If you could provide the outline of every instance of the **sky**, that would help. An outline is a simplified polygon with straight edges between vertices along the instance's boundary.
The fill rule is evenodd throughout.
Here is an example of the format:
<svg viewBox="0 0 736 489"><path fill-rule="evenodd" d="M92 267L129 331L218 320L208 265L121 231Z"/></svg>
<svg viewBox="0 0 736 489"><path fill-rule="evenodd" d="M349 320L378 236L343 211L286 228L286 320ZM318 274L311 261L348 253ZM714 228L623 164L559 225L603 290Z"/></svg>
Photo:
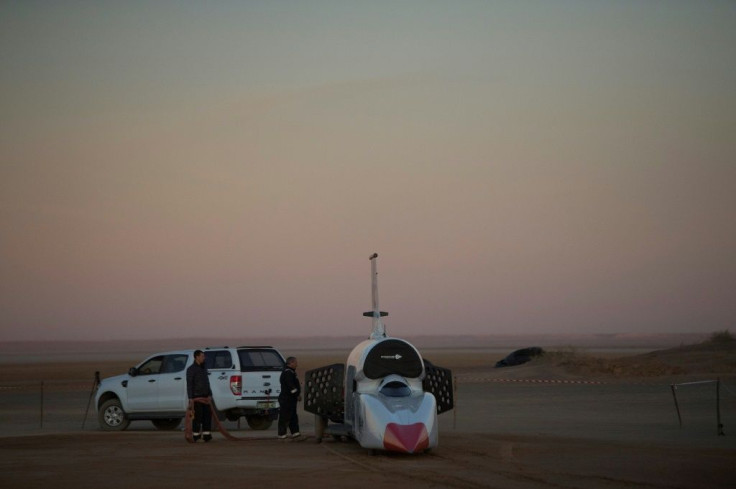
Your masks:
<svg viewBox="0 0 736 489"><path fill-rule="evenodd" d="M295 1L4 1L0 1L0 341L352 335L370 334L370 254L378 253L379 296L389 335L492 334L636 334L714 332L736 327L736 2L723 0Z"/></svg>

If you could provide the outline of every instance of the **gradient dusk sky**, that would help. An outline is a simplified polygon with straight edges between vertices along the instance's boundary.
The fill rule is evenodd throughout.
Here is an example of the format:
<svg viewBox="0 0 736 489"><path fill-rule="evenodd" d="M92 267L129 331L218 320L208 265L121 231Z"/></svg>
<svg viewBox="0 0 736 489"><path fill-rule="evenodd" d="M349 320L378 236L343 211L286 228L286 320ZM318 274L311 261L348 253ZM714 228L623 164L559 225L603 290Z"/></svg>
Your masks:
<svg viewBox="0 0 736 489"><path fill-rule="evenodd" d="M703 0L373 1L24 1L0 2L0 340L57 339L140 339L182 336L369 335L371 324L360 315L370 308L370 254L377 251L381 305L390 335L712 332L736 327L736 2Z"/></svg>

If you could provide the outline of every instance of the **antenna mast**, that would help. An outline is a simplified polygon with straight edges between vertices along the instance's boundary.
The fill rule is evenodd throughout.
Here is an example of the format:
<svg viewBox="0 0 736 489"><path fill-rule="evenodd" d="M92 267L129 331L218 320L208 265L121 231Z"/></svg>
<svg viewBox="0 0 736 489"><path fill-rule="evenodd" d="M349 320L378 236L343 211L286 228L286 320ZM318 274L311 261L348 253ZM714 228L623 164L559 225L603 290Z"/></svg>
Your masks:
<svg viewBox="0 0 736 489"><path fill-rule="evenodd" d="M371 339L378 339L386 337L385 327L380 317L388 315L388 314L380 311L378 295L377 272L377 253L375 253L368 258L371 262L372 286L372 312L364 314L373 318L373 330L370 336Z"/></svg>

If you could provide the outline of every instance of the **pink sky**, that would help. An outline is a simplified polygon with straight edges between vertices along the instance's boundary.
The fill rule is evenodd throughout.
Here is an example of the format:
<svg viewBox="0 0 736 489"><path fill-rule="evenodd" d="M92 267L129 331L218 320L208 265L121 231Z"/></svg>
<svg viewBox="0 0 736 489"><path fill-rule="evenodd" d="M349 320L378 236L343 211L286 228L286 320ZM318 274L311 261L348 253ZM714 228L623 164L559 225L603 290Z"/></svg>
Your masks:
<svg viewBox="0 0 736 489"><path fill-rule="evenodd" d="M163 2L149 3L83 2L55 6L18 2L0 8L0 340L164 338L174 336L356 335L370 332L370 321L360 315L370 307L370 253L379 252L380 295L389 334L708 332L735 327L736 297L736 94L736 10L731 2L408 2L339 2Z"/></svg>

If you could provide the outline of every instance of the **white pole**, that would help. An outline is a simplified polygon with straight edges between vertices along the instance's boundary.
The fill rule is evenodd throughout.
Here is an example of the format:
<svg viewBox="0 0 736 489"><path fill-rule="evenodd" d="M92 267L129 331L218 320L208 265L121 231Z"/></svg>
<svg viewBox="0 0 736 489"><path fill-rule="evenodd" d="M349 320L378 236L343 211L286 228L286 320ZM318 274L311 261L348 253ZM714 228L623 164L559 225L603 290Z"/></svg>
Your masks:
<svg viewBox="0 0 736 489"><path fill-rule="evenodd" d="M380 339L386 337L385 327L383 323L382 323L378 297L377 272L377 253L370 255L372 279L372 301L373 323L373 330L370 336L371 339Z"/></svg>

